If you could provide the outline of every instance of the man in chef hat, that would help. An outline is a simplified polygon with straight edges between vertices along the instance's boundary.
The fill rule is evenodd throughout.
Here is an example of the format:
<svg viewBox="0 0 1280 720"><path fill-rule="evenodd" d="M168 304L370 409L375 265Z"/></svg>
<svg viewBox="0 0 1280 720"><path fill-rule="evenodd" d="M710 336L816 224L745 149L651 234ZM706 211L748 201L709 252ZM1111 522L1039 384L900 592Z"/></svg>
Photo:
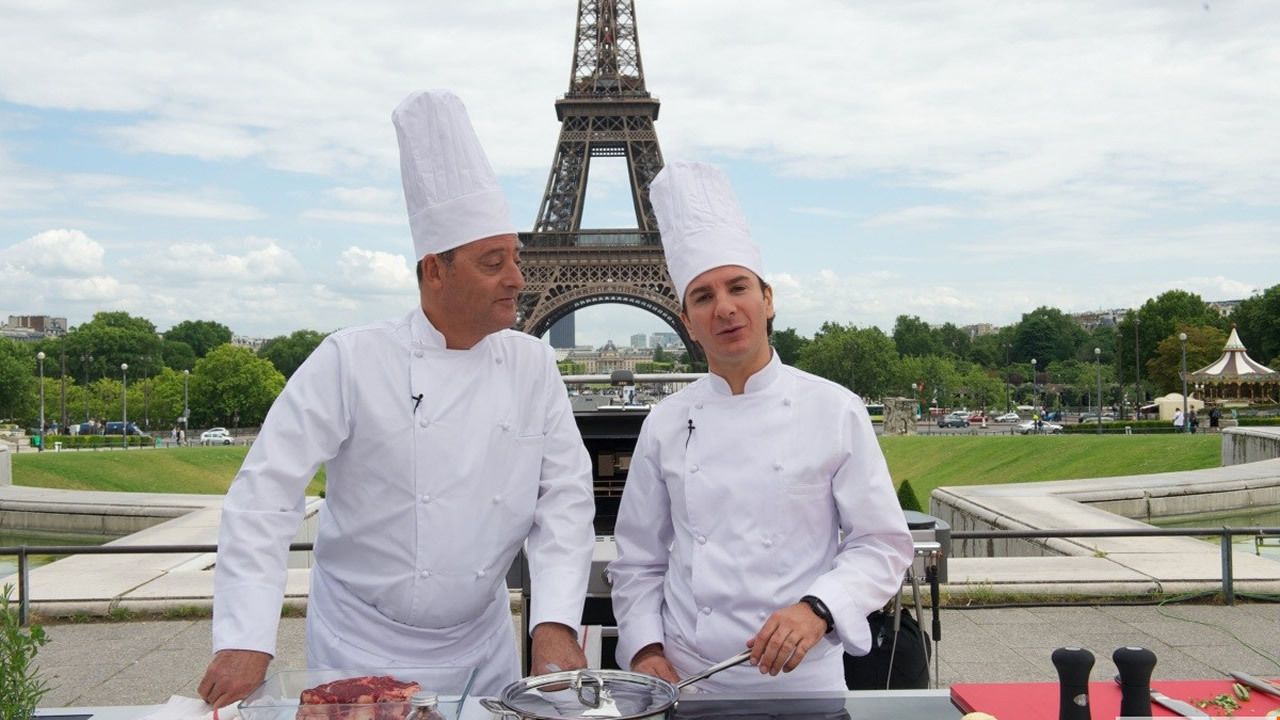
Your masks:
<svg viewBox="0 0 1280 720"><path fill-rule="evenodd" d="M710 374L654 407L643 425L631 464L615 529L619 557L609 567L619 632L617 659L620 666L674 680L751 648L751 661L699 682L699 688L712 691L832 691L845 689L842 649L859 656L872 648L867 616L896 594L913 554L913 543L863 401L846 388L782 364L767 340L773 313L773 291L764 281L761 257L725 174L703 163L668 164L652 181L650 192L672 280L681 299L684 328L706 353Z"/></svg>
<svg viewBox="0 0 1280 720"><path fill-rule="evenodd" d="M586 666L574 632L580 620L593 547L591 469L551 349L536 338L511 330L523 278L518 264L519 244L503 194L458 97L440 91L411 94L393 113L419 280L420 305L399 319L330 334L293 376L271 409L224 502L215 579L213 657L198 692L215 707L241 699L262 680L274 648L287 574L288 547L306 513L305 487L323 463L327 471L326 497L316 538L307 615L308 662L312 667L357 669L396 666L476 666L473 693L493 694L520 677L505 575L522 544L526 545L531 573L532 668L535 673Z"/></svg>

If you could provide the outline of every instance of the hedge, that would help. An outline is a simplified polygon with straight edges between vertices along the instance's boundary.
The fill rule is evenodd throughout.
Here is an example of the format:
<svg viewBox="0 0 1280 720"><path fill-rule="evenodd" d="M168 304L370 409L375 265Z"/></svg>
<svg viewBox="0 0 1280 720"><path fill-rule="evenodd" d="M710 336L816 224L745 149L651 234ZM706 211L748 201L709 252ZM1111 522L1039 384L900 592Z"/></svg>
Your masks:
<svg viewBox="0 0 1280 720"><path fill-rule="evenodd" d="M123 445L122 436L118 435L48 435L44 439L46 449L52 449L55 443L61 443L62 449L93 449L105 447L119 447ZM149 447L154 445L154 437L131 435L127 439L130 447ZM29 441L30 446L37 447L36 436L30 436Z"/></svg>

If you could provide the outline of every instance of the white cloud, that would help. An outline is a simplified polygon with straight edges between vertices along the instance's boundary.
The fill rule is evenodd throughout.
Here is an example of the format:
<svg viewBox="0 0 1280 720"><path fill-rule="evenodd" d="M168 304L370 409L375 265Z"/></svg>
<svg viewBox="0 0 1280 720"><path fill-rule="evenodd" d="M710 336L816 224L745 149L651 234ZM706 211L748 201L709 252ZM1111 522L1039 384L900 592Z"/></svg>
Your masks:
<svg viewBox="0 0 1280 720"><path fill-rule="evenodd" d="M405 256L353 247L349 247L339 257L337 265L338 274L345 289L379 293L391 293L411 301L416 285L416 279L412 267Z"/></svg>
<svg viewBox="0 0 1280 720"><path fill-rule="evenodd" d="M74 277L79 278L88 277L103 270L104 247L78 229L55 229L42 232L14 245L0 255L0 266L8 273L24 272L48 278Z"/></svg>
<svg viewBox="0 0 1280 720"><path fill-rule="evenodd" d="M406 226L407 222L404 212L377 212L362 210L321 209L309 209L301 213L301 217L306 220L328 222L337 222L370 225Z"/></svg>
<svg viewBox="0 0 1280 720"><path fill-rule="evenodd" d="M86 203L91 207L115 210L121 212L173 217L201 219L254 220L264 216L255 207L211 197L203 197L175 192L132 192L102 195Z"/></svg>
<svg viewBox="0 0 1280 720"><path fill-rule="evenodd" d="M791 207L789 211L798 214L827 218L844 219L850 218L851 214L846 211L834 208L814 206L807 206L803 207Z"/></svg>
<svg viewBox="0 0 1280 720"><path fill-rule="evenodd" d="M172 243L142 257L120 262L122 266L154 281L176 287L188 287L193 283L206 283L215 282L233 288L236 293L256 292L264 281L296 281L303 270L298 260L276 240L252 237L237 241L230 241L219 247L204 243ZM239 249L243 254L234 254Z"/></svg>

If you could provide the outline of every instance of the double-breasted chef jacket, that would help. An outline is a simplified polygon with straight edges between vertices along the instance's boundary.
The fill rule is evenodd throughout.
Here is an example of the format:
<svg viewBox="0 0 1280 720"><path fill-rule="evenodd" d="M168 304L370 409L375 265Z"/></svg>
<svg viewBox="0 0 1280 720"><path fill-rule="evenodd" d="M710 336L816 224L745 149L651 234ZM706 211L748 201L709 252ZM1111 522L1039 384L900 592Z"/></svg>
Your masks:
<svg viewBox="0 0 1280 720"><path fill-rule="evenodd" d="M725 380L711 373L657 405L644 422L630 467L615 528L618 557L609 567L615 613L619 620L618 663L625 668L642 647L663 642L666 655L682 677L742 651L772 613L810 594L823 600L834 616L836 630L817 644L795 670L771 678L745 664L699 682L701 691L803 691L844 689L842 647L859 656L871 648L867 616L898 592L914 547L863 400L841 386L782 364L775 353L768 364L748 379L744 393L734 396Z"/></svg>
<svg viewBox="0 0 1280 720"><path fill-rule="evenodd" d="M327 471L326 498L320 517L308 610L309 660L322 666L477 665L475 692L494 693L519 676L505 575L523 542L527 548L531 578L530 628L547 621L579 626L593 547L591 469L552 350L535 337L509 330L491 334L469 349L452 351L419 308L402 319L339 331L326 338L292 377L272 407L224 501L215 578L214 650L237 648L273 653L286 575L287 547L302 521L305 487L323 462Z"/></svg>

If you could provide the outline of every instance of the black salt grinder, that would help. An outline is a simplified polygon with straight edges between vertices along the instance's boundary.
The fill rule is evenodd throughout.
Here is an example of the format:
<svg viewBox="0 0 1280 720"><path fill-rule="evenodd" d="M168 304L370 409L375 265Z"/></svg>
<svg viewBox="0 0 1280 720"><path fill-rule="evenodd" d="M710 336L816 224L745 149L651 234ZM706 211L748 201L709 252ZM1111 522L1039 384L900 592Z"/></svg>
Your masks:
<svg viewBox="0 0 1280 720"><path fill-rule="evenodd" d="M1151 715L1150 682L1153 669L1157 662L1154 652L1146 648L1128 646L1115 649L1113 659L1119 674L1122 696L1120 715L1126 717L1146 717Z"/></svg>
<svg viewBox="0 0 1280 720"><path fill-rule="evenodd" d="M1094 656L1088 649L1067 647L1054 650L1051 657L1059 676L1059 720L1091 720L1088 698L1088 684L1091 670L1094 663Z"/></svg>

